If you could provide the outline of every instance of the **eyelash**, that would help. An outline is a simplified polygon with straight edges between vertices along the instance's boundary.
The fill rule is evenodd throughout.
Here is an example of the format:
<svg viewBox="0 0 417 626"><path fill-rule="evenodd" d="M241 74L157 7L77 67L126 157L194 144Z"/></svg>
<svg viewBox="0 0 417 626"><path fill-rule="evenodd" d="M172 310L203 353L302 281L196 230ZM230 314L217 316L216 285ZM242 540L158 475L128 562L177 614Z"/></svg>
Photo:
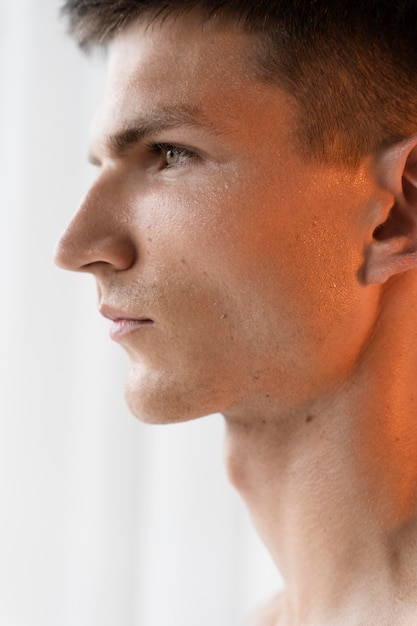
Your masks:
<svg viewBox="0 0 417 626"><path fill-rule="evenodd" d="M189 149L184 147L173 144L165 143L158 143L154 144L150 144L149 147L150 152L160 157L161 159L166 160L166 155L170 150L177 154L180 158L183 157L187 158L189 160L196 160L200 157L196 153ZM181 166L181 163L171 164L164 163L166 164L161 169L169 169L175 167Z"/></svg>

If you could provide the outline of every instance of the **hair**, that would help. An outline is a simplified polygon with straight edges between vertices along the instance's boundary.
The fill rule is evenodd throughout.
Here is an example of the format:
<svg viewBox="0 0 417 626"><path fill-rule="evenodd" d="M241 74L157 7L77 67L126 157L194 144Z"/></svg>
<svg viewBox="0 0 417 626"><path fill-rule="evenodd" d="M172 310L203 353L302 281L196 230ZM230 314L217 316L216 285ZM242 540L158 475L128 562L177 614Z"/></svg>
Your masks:
<svg viewBox="0 0 417 626"><path fill-rule="evenodd" d="M246 32L259 35L255 61L261 79L276 84L291 94L298 102L300 113L297 134L302 154L307 158L355 166L361 159L382 147L417 134L417 0L130 0L66 0L62 11L69 19L70 31L83 49L106 45L131 22L140 18L151 21L164 19L200 8L203 22L214 19L230 18Z"/></svg>

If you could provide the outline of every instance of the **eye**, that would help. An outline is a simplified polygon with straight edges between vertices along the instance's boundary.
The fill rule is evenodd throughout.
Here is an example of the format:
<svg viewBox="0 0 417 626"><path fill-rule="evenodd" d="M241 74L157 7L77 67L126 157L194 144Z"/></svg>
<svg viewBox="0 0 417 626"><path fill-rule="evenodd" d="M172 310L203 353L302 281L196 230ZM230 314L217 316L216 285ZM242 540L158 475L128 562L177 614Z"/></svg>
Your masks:
<svg viewBox="0 0 417 626"><path fill-rule="evenodd" d="M175 165L179 163L180 162L181 156L180 151L173 148L170 148L166 150L165 154L166 164L169 166Z"/></svg>
<svg viewBox="0 0 417 626"><path fill-rule="evenodd" d="M158 143L160 144L155 144L150 147L152 152L156 154L161 160L161 169L167 169L184 165L191 161L198 159L198 155L189 149L183 147L170 144Z"/></svg>

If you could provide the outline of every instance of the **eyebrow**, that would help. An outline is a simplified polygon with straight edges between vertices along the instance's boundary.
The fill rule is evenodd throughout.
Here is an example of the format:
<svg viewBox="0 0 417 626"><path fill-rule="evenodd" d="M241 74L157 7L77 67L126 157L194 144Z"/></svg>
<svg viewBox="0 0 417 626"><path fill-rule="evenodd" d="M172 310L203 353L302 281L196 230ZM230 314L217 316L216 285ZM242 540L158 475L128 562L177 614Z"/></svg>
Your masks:
<svg viewBox="0 0 417 626"><path fill-rule="evenodd" d="M168 106L154 111L139 118L124 123L122 128L113 133L105 135L103 143L105 152L111 156L120 157L127 153L128 151L147 137L151 136L165 130L187 126L196 126L213 132L213 127L205 121L201 109L196 107L184 106ZM89 155L90 162L94 164L99 164L99 160L92 149Z"/></svg>

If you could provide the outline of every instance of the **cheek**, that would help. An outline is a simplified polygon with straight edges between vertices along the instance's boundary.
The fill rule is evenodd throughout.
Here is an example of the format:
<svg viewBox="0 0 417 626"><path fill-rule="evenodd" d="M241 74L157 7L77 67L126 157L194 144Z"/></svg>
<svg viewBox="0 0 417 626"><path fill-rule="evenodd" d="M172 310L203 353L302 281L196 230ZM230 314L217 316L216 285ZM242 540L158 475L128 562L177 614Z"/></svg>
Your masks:
<svg viewBox="0 0 417 626"><path fill-rule="evenodd" d="M361 253L349 239L349 230L339 223L335 225L336 201L332 210L321 207L324 198L309 197L301 183L285 186L281 179L268 187L268 181L255 176L239 177L230 175L213 177L204 186L197 180L190 186L184 182L180 190L166 197L151 198L143 221L151 241L147 247L150 262L149 269L155 283L163 283L172 294L171 305L181 311L188 302L189 318L205 326L209 335L227 327L225 320L239 333L249 338L256 331L256 344L264 350L270 341L271 333L290 349L295 344L324 341L333 328L349 327L357 303L358 275L362 261Z"/></svg>

